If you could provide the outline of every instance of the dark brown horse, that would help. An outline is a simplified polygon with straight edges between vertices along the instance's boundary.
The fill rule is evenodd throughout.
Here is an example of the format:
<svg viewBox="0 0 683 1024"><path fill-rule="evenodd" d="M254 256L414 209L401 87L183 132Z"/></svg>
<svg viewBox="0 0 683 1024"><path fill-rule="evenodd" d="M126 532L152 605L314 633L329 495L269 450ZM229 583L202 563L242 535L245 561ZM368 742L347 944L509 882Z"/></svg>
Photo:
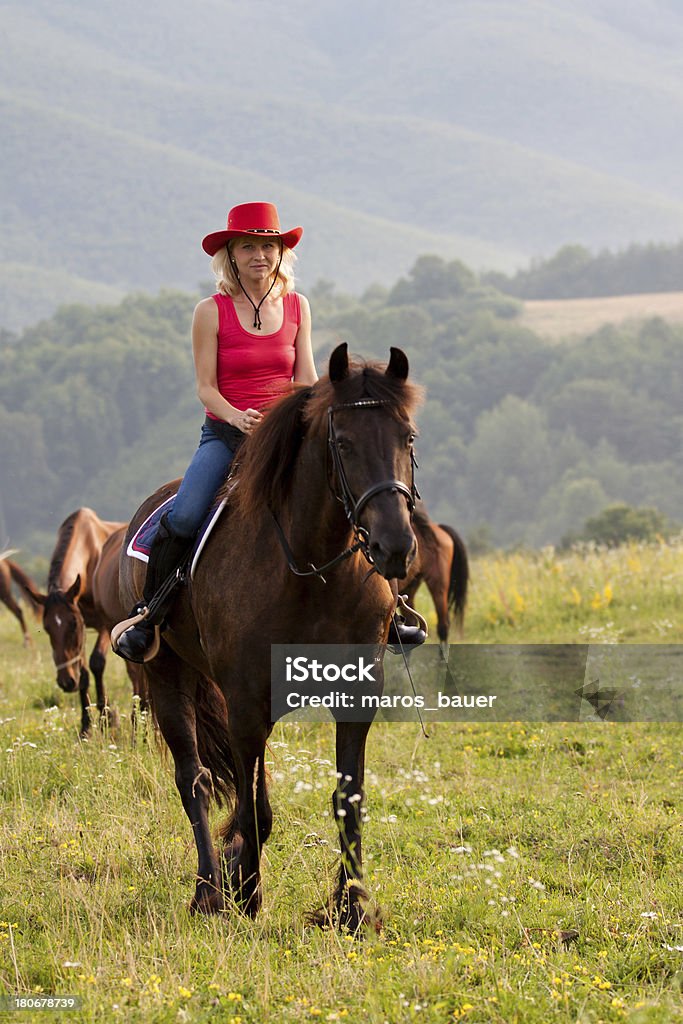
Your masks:
<svg viewBox="0 0 683 1024"><path fill-rule="evenodd" d="M176 783L194 834L198 855L197 882L190 909L211 914L225 908L228 887L245 913L255 915L260 905L260 853L273 824L266 786L265 747L271 728L271 644L371 644L385 642L395 601L389 579L403 578L417 548L410 520L412 503L412 414L419 390L407 382L408 362L401 350L392 349L389 367L349 366L346 345L340 345L330 356L329 376L278 401L242 448L235 490L208 541L189 588L179 592L157 656L146 664L155 716L174 758ZM354 929L363 921L361 825L366 737L371 723L336 722L336 762L339 780L332 799L341 839L341 865L332 905L320 918ZM206 816L211 795L229 798L234 810L222 830L225 877L221 875ZM122 603L129 607L141 596L144 569L138 561L124 557L121 569ZM165 487L145 502L132 520L129 537L168 493ZM359 540L374 563L374 569L353 540Z"/></svg>
<svg viewBox="0 0 683 1024"><path fill-rule="evenodd" d="M41 609L39 604L35 599L34 594L36 587L34 583L30 578L9 556L14 551L8 551L0 555L0 599L18 620L22 631L25 646L29 645L31 641L21 606L13 596L12 587L13 582L22 591L36 617L40 619Z"/></svg>
<svg viewBox="0 0 683 1024"><path fill-rule="evenodd" d="M95 595L94 584L98 567L106 542L113 534L118 534L118 546L110 547L109 564L114 567L114 575L109 588L115 595L118 584L118 557L127 524L102 521L93 510L83 507L70 514L60 526L48 573L48 587L46 595L34 592L34 598L43 605L43 621L51 643L54 661L57 669L57 684L67 693L78 691L81 705L81 737L90 735L92 725L89 709L89 677L86 665L86 627L96 629L97 636L88 664L95 680L98 710L112 726L118 724L118 715L109 705L103 679L109 644L109 631L122 613L118 607L106 614Z"/></svg>
<svg viewBox="0 0 683 1024"><path fill-rule="evenodd" d="M437 632L443 656L447 658L450 626L450 614L454 614L458 635L462 638L469 579L469 563L465 545L461 537L452 527L431 521L424 507L418 505L413 516L413 526L418 542L418 555L412 564L407 579L399 581L399 592L406 595L411 606L419 587L424 581L432 597L437 615Z"/></svg>

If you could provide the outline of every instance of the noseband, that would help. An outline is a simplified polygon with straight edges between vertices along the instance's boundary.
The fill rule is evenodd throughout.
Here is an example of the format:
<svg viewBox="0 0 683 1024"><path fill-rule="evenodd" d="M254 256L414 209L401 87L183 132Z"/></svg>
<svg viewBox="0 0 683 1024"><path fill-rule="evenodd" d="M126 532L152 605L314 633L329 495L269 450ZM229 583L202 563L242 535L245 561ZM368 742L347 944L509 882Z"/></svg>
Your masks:
<svg viewBox="0 0 683 1024"><path fill-rule="evenodd" d="M302 570L297 567L293 554L276 516L272 513L280 541L290 569L297 576L317 576L325 582L323 573L360 550L368 562L374 567L374 562L370 553L368 532L360 523L360 516L363 510L376 495L385 491L402 494L406 499L411 514L420 495L415 483L415 471L417 464L412 446L410 451L411 467L411 481L409 486L395 479L385 480L371 486L356 499L352 493L344 467L334 424L334 414L341 410L356 409L360 410L377 408L390 404L383 400L363 399L328 407L328 422L327 441L332 473L328 465L328 485L334 497L342 504L355 538L354 544L348 547L333 559L319 568L309 562L310 569ZM336 487L331 483L333 474L336 478Z"/></svg>

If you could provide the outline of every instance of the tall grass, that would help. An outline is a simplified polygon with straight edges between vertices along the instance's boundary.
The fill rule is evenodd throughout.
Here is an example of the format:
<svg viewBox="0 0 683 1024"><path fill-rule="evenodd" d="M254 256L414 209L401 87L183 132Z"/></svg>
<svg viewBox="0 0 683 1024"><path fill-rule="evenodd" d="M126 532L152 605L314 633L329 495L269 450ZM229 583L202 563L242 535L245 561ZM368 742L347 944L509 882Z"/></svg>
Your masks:
<svg viewBox="0 0 683 1024"><path fill-rule="evenodd" d="M423 739L416 724L380 723L371 730L368 749L366 864L370 898L385 911L384 931L363 940L307 927L305 912L322 904L334 885L337 840L328 800L335 783L332 725L283 724L275 728L269 748L275 827L264 854L265 907L255 923L232 911L211 919L190 917L186 909L194 887L195 849L174 785L172 764L149 730L132 745L126 675L112 656L107 671L123 723L117 735L97 731L87 744L77 741L78 717L74 699L55 691L46 637L36 631L33 649L24 651L16 621L2 612L0 630L0 991L79 995L84 1007L69 1020L154 1022L223 1021L241 1024L264 1021L473 1022L683 1022L683 858L681 728L677 725L549 724L439 724ZM595 638L676 643L680 638L683 547L672 545L558 555L548 552L476 559L466 637L471 642L571 641L596 630ZM46 1019L25 1013L7 1019Z"/></svg>

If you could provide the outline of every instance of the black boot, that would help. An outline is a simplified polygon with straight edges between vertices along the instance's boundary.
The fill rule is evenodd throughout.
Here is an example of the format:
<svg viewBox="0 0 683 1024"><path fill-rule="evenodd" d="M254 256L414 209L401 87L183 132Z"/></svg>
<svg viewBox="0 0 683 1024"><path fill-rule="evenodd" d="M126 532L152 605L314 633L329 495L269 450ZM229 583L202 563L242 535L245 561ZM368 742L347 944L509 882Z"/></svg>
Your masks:
<svg viewBox="0 0 683 1024"><path fill-rule="evenodd" d="M427 622L421 615L408 605L405 597L399 595L397 601L397 609L392 617L387 638L387 649L396 654L409 653L414 648L423 644L427 638ZM411 626L406 622L405 614L415 621Z"/></svg>
<svg viewBox="0 0 683 1024"><path fill-rule="evenodd" d="M143 663L155 655L158 648L157 627L161 626L172 605L176 589L180 582L179 570L185 565L195 538L180 537L172 528L165 513L162 517L151 547L142 601L137 603L132 610L129 618L139 618L121 632L117 626L112 633L112 645L115 652L127 660L138 663Z"/></svg>
<svg viewBox="0 0 683 1024"><path fill-rule="evenodd" d="M391 649L393 653L400 653L403 648L413 648L422 644L426 641L427 635L424 629L418 625L407 625L404 620L394 619L390 625L387 641L387 646Z"/></svg>

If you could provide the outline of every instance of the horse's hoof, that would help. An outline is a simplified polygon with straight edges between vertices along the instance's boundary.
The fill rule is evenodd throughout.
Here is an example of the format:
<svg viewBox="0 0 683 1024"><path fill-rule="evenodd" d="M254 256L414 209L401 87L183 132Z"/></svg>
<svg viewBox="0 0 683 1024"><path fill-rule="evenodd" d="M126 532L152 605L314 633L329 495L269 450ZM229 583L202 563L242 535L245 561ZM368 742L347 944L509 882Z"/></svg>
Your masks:
<svg viewBox="0 0 683 1024"><path fill-rule="evenodd" d="M323 907L313 911L306 912L304 916L305 922L308 926L324 929L332 928L334 925L333 913L329 907Z"/></svg>
<svg viewBox="0 0 683 1024"><path fill-rule="evenodd" d="M358 903L345 912L340 912L338 926L340 930L349 932L356 937L362 937L368 932L381 933L383 925L381 913L378 908L363 908Z"/></svg>
<svg viewBox="0 0 683 1024"><path fill-rule="evenodd" d="M382 931L383 923L381 911L377 908L363 907L359 902L354 902L345 906L326 906L305 915L306 925L327 929L336 928L342 931L349 932L356 937L361 937L369 931L373 931L378 934Z"/></svg>
<svg viewBox="0 0 683 1024"><path fill-rule="evenodd" d="M102 712L100 718L100 724L103 729L114 730L120 728L120 717L118 712L116 709L109 707L105 707Z"/></svg>
<svg viewBox="0 0 683 1024"><path fill-rule="evenodd" d="M196 914L209 915L220 913L225 909L225 903L223 894L219 891L213 889L209 891L195 892L189 906L189 910L192 915Z"/></svg>
<svg viewBox="0 0 683 1024"><path fill-rule="evenodd" d="M260 910L262 902L262 896L260 882L254 886L244 885L238 887L233 881L233 898L236 908L245 916L254 919L258 914Z"/></svg>

